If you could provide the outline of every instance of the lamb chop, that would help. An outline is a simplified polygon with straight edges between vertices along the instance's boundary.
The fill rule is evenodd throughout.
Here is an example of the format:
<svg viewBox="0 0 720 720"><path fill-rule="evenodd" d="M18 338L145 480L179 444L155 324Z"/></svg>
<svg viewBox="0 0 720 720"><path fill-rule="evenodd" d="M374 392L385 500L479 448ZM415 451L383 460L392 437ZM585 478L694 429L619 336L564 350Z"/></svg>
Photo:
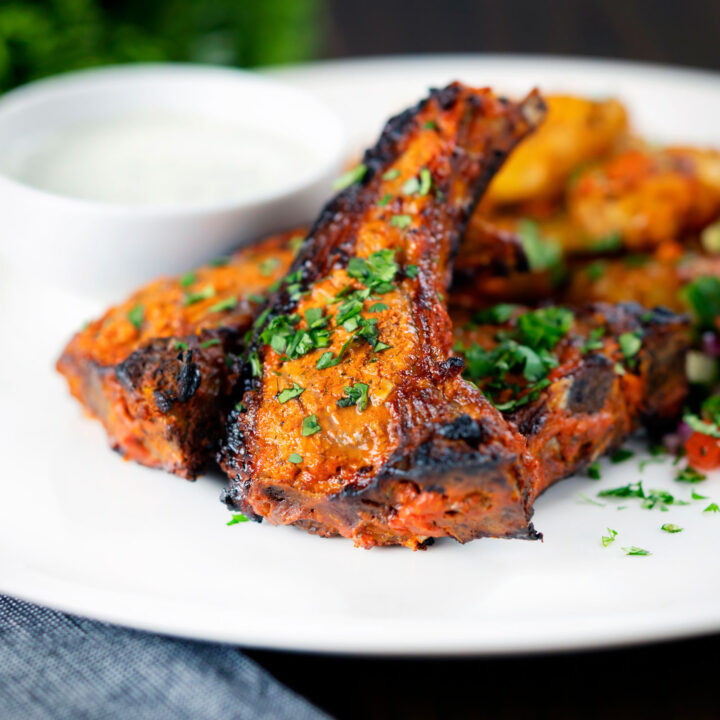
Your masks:
<svg viewBox="0 0 720 720"><path fill-rule="evenodd" d="M455 351L466 360L465 378L474 381L527 439L530 452L540 463L540 472L533 485L533 497L555 482L586 467L599 456L614 449L642 423L656 434L672 425L682 409L688 388L683 367L690 339L688 319L661 308L650 311L635 303L595 303L573 311L569 307L551 306L531 310L517 305L502 304L474 314L473 319L463 323L459 312L455 312Z"/></svg>
<svg viewBox="0 0 720 720"><path fill-rule="evenodd" d="M292 524L323 536L344 535L364 547L399 544L417 549L436 537L448 536L464 542L483 535L532 538L538 536L530 522L532 485L538 469L524 439L461 373L463 363L451 354L451 325L445 303L454 254L470 211L507 154L541 119L544 105L535 93L518 105L456 83L434 92L417 107L391 120L356 172L357 181L327 205L306 240L282 288L271 301L258 326L242 376L238 406L228 419L229 435L221 463L231 479L225 502L255 519L265 518L276 524Z"/></svg>
<svg viewBox="0 0 720 720"><path fill-rule="evenodd" d="M72 394L105 426L111 445L125 456L144 465L161 468L192 480L204 468L216 452L230 406L231 392L238 378L238 357L244 352L244 339L269 287L283 277L303 236L294 231L267 239L257 246L244 249L179 278L163 278L149 284L77 333L65 348L56 367L67 379Z"/></svg>

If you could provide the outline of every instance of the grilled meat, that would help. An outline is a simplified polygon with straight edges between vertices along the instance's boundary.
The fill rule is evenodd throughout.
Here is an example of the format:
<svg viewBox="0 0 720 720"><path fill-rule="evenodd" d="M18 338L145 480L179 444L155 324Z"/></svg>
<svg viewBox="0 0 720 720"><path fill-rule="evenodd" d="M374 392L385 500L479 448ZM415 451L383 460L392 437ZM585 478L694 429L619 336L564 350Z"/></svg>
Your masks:
<svg viewBox="0 0 720 720"><path fill-rule="evenodd" d="M293 231L270 239L179 278L160 279L148 285L76 334L65 348L56 368L66 377L72 394L105 426L111 445L125 456L144 465L161 468L187 478L194 478L215 454L229 408L231 392L238 378L237 358L244 351L244 338L270 284L283 277L294 255Z"/></svg>
<svg viewBox="0 0 720 720"><path fill-rule="evenodd" d="M452 84L388 123L376 147L366 153L361 181L341 193L324 209L256 336L245 372L243 406L229 417L229 436L222 463L231 480L225 502L256 519L265 518L275 524L293 524L324 536L343 534L363 546L400 544L416 548L441 535L465 541L484 535L534 538L528 499L535 463L527 454L525 441L460 373L463 364L451 356L451 326L444 302L452 267L451 259L473 204L510 150L540 119L543 103L534 95L519 105L497 99L490 92Z"/></svg>
<svg viewBox="0 0 720 720"><path fill-rule="evenodd" d="M460 316L455 316L455 350L466 362L465 376L477 383L527 439L530 452L539 462L539 473L534 477L532 498L551 484L577 471L616 446L642 423L657 432L678 418L688 389L684 373L685 352L689 343L688 319L663 309L649 311L633 302L616 305L597 303L573 312L563 307L549 307L531 311L519 306L500 305L474 315L477 321L463 322Z"/></svg>

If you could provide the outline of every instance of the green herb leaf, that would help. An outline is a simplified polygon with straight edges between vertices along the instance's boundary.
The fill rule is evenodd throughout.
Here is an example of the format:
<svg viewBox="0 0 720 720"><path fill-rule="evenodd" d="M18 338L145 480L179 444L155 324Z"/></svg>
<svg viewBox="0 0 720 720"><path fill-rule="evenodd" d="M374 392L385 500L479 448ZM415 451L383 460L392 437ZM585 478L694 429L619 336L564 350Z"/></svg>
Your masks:
<svg viewBox="0 0 720 720"><path fill-rule="evenodd" d="M262 364L256 351L253 351L249 357L249 361L251 369L252 376L259 379L262 375Z"/></svg>
<svg viewBox="0 0 720 720"><path fill-rule="evenodd" d="M212 267L219 267L226 266L230 262L230 258L226 256L219 256L210 261L209 264Z"/></svg>
<svg viewBox="0 0 720 720"><path fill-rule="evenodd" d="M288 456L288 460L290 463L297 464L301 463L303 460L302 456L297 453L292 453Z"/></svg>
<svg viewBox="0 0 720 720"><path fill-rule="evenodd" d="M221 343L220 339L216 338L213 338L203 342L198 346L202 349L205 349L211 347L211 346L220 345Z"/></svg>
<svg viewBox="0 0 720 720"><path fill-rule="evenodd" d="M420 188L420 182L417 177L412 177L406 181L403 185L401 190L404 195L408 196L414 194L418 192Z"/></svg>
<svg viewBox="0 0 720 720"><path fill-rule="evenodd" d="M432 185L432 176L428 168L425 167L420 170L420 186L418 191L420 196L425 196L430 192Z"/></svg>
<svg viewBox="0 0 720 720"><path fill-rule="evenodd" d="M591 248L593 252L611 252L621 249L622 245L622 234L618 232L613 232L603 236L592 240Z"/></svg>
<svg viewBox="0 0 720 720"><path fill-rule="evenodd" d="M418 276L419 270L417 266L418 265L410 264L405 266L405 275L410 278L414 278Z"/></svg>
<svg viewBox="0 0 720 720"><path fill-rule="evenodd" d="M607 527L608 535L606 536L602 536L601 540L602 540L603 547L606 547L612 543L613 543L618 534L619 533L615 530Z"/></svg>
<svg viewBox="0 0 720 720"><path fill-rule="evenodd" d="M193 284L197 281L197 277L195 272L188 272L180 277L179 284L183 287L187 287Z"/></svg>
<svg viewBox="0 0 720 720"><path fill-rule="evenodd" d="M390 220L390 225L402 229L404 229L410 226L412 222L412 216L405 214L400 215L393 215Z"/></svg>
<svg viewBox="0 0 720 720"><path fill-rule="evenodd" d="M306 437L317 433L321 431L321 428L317 420L317 416L313 414L304 418L302 424L302 436Z"/></svg>
<svg viewBox="0 0 720 720"><path fill-rule="evenodd" d="M623 547L622 549L627 556L647 556L652 554L649 551L635 546L628 547Z"/></svg>
<svg viewBox="0 0 720 720"><path fill-rule="evenodd" d="M236 296L231 296L214 304L208 308L208 312L221 312L231 310L235 308L238 302Z"/></svg>
<svg viewBox="0 0 720 720"><path fill-rule="evenodd" d="M128 320L135 328L139 330L143 324L145 311L143 304L138 304L131 308L127 315Z"/></svg>
<svg viewBox="0 0 720 720"><path fill-rule="evenodd" d="M382 179L388 181L393 180L400 176L400 171L397 169L391 169L382 174Z"/></svg>
<svg viewBox="0 0 720 720"><path fill-rule="evenodd" d="M258 268L262 276L267 277L271 275L281 264L279 259L275 257L268 257L258 264Z"/></svg>
<svg viewBox="0 0 720 720"><path fill-rule="evenodd" d="M292 388L288 388L284 389L278 393L277 397L280 404L284 404L290 400L300 396L306 389L294 382Z"/></svg>
<svg viewBox="0 0 720 720"><path fill-rule="evenodd" d="M377 302L370 306L369 311L370 312L372 313L381 312L388 309L388 305L385 305L387 304L381 302Z"/></svg>
<svg viewBox="0 0 720 720"><path fill-rule="evenodd" d="M521 220L518 224L517 232L532 271L555 270L561 267L562 261L562 253L560 245L554 239L541 235L537 223L529 220Z"/></svg>
<svg viewBox="0 0 720 720"><path fill-rule="evenodd" d="M187 293L184 298L184 305L187 306L197 303L215 296L215 289L211 284L198 291Z"/></svg>
<svg viewBox="0 0 720 720"><path fill-rule="evenodd" d="M661 530L673 534L678 533L683 531L683 528L677 525L670 523L666 523L661 526Z"/></svg>
<svg viewBox="0 0 720 720"><path fill-rule="evenodd" d="M587 472L588 476L592 479L597 480L601 479L601 473L600 464L597 460L587 467Z"/></svg>
<svg viewBox="0 0 720 720"><path fill-rule="evenodd" d="M707 476L693 468L688 466L677 473L675 480L679 482L692 483L698 483L707 479Z"/></svg>
<svg viewBox="0 0 720 720"><path fill-rule="evenodd" d="M619 448L611 457L611 462L617 464L626 461L631 458L636 454L631 450L624 448Z"/></svg>
<svg viewBox="0 0 720 720"><path fill-rule="evenodd" d="M642 346L642 341L635 333L626 332L619 336L618 341L621 351L626 359L633 357L638 353Z"/></svg>
<svg viewBox="0 0 720 720"><path fill-rule="evenodd" d="M247 297L252 302L257 304L261 304L265 302L266 298L264 295L260 294L253 293L249 293Z"/></svg>
<svg viewBox="0 0 720 720"><path fill-rule="evenodd" d="M174 348L183 351L188 350L189 347L187 342L179 340L175 340L174 343Z"/></svg>
<svg viewBox="0 0 720 720"><path fill-rule="evenodd" d="M337 402L338 407L348 407L356 405L358 412L362 412L368 406L368 385L364 383L356 383L351 386L344 386L344 392L346 396Z"/></svg>
<svg viewBox="0 0 720 720"><path fill-rule="evenodd" d="M691 498L694 500L701 500L708 499L708 497L700 494L693 490L691 493Z"/></svg>
<svg viewBox="0 0 720 720"><path fill-rule="evenodd" d="M702 276L689 283L683 290L683 296L691 308L701 328L707 330L716 330L715 321L720 314L720 278L713 276Z"/></svg>
<svg viewBox="0 0 720 720"><path fill-rule="evenodd" d="M240 514L233 514L231 520L226 523L227 526L230 526L241 523L248 522L248 518L243 514L239 513Z"/></svg>
<svg viewBox="0 0 720 720"><path fill-rule="evenodd" d="M690 426L693 431L715 438L720 438L720 427L714 424L702 421L697 415L691 414L686 414L683 418L684 422Z"/></svg>
<svg viewBox="0 0 720 720"><path fill-rule="evenodd" d="M392 198L392 194L386 194L379 200L378 200L377 204L379 207L383 207L387 205L391 202Z"/></svg>
<svg viewBox="0 0 720 720"><path fill-rule="evenodd" d="M717 504L713 502L704 509L703 512L711 512L715 513L720 512L720 508Z"/></svg>
<svg viewBox="0 0 720 720"><path fill-rule="evenodd" d="M366 174L367 168L365 164L361 163L349 170L337 179L333 184L333 189L337 191L342 190L357 182L362 181Z"/></svg>

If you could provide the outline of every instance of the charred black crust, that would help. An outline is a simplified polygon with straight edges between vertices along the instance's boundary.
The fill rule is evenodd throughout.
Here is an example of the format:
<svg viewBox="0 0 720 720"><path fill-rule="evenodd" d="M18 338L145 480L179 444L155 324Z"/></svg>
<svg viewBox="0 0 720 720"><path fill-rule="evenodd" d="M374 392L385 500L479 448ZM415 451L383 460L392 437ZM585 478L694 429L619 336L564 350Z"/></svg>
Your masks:
<svg viewBox="0 0 720 720"><path fill-rule="evenodd" d="M186 403L194 396L200 384L201 379L201 375L197 364L193 362L193 357L192 350L188 350L183 355L180 361L181 367L176 377L179 388L178 399L181 403Z"/></svg>
<svg viewBox="0 0 720 720"><path fill-rule="evenodd" d="M488 438L488 434L483 426L477 421L465 413L455 419L451 423L441 426L438 430L438 434L443 437L449 440L461 440L468 444L472 448L477 449L481 443L485 442Z"/></svg>
<svg viewBox="0 0 720 720"><path fill-rule="evenodd" d="M615 379L614 363L604 355L598 354L593 354L585 357L580 369L573 377L568 397L568 409L574 413L592 414L598 412L603 408L612 389Z"/></svg>

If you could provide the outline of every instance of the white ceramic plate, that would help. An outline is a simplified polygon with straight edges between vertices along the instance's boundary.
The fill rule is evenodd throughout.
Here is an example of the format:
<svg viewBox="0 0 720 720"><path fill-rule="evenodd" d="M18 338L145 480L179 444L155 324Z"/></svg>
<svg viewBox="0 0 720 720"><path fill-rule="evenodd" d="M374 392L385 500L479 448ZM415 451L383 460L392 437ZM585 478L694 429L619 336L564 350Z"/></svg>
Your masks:
<svg viewBox="0 0 720 720"><path fill-rule="evenodd" d="M129 464L108 449L100 426L86 419L51 366L69 333L102 307L73 293L46 293L0 269L0 455L0 591L84 615L159 632L272 648L374 653L504 653L602 646L720 631L719 514L702 513L711 499L720 501L720 476L716 475L695 488L710 499L665 511L641 509L635 500L599 506L581 502L579 493L594 497L597 491L643 478L647 488L664 488L687 500L692 487L674 482L670 464L639 469L637 459L605 468L601 482L578 477L554 487L537 502L535 524L545 535L545 542L482 540L464 546L442 541L424 553L397 549L357 550L349 541L320 539L292 529L250 523L227 527L228 513L218 500L222 480L205 476L195 484ZM332 101L344 115L355 141L370 140L387 114L418 98L428 84L441 84L453 78L519 93L532 86L620 96L630 107L640 129L654 138L720 144L720 77L701 73L613 63L490 57L438 57L327 63L275 73ZM651 550L648 557L626 557L620 547L634 545ZM605 549L600 542L608 526L619 532L616 542ZM684 532L670 536L659 528L668 521L684 527Z"/></svg>

